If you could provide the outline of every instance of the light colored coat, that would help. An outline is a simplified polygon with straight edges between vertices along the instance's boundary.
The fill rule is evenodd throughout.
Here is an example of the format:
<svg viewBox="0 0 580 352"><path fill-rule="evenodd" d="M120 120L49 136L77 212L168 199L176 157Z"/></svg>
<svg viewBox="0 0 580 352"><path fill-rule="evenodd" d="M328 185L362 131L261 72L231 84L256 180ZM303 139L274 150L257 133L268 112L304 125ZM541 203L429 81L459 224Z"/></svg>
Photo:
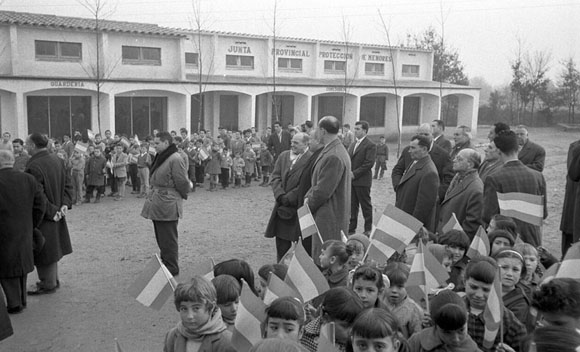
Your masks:
<svg viewBox="0 0 580 352"><path fill-rule="evenodd" d="M126 167L128 163L128 155L124 153L118 154L117 155L116 153L111 155L112 171L114 177L120 178L127 177L127 171Z"/></svg>

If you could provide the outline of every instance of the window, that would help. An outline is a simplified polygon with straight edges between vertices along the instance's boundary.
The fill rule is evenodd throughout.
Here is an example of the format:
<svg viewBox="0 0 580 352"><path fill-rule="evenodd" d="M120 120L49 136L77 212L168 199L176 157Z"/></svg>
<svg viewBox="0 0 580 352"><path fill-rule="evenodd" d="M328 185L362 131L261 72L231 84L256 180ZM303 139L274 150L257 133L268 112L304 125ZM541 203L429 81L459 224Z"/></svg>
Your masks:
<svg viewBox="0 0 580 352"><path fill-rule="evenodd" d="M229 69L253 69L254 67L254 57L252 56L227 55L226 55L226 68Z"/></svg>
<svg viewBox="0 0 580 352"><path fill-rule="evenodd" d="M385 64L381 63L365 63L365 74L370 75L384 75Z"/></svg>
<svg viewBox="0 0 580 352"><path fill-rule="evenodd" d="M115 132L130 135L137 134L140 138L151 134L154 129L163 130L167 120L167 97L115 97Z"/></svg>
<svg viewBox="0 0 580 352"><path fill-rule="evenodd" d="M335 61L325 60L324 63L324 69L325 73L344 73L345 69L346 61Z"/></svg>
<svg viewBox="0 0 580 352"><path fill-rule="evenodd" d="M45 133L51 136L57 137L61 137L65 134L71 135L74 130L78 130L82 131L91 128L91 96L27 96L27 102L28 124L29 132L36 132Z"/></svg>
<svg viewBox="0 0 580 352"><path fill-rule="evenodd" d="M419 77L420 67L419 65L402 65L402 76L405 77Z"/></svg>
<svg viewBox="0 0 580 352"><path fill-rule="evenodd" d="M82 44L80 43L48 41L37 41L35 43L35 53L36 59L44 60L63 61L78 61L82 59Z"/></svg>
<svg viewBox="0 0 580 352"><path fill-rule="evenodd" d="M122 46L122 54L123 64L157 65L161 65L161 48L145 47Z"/></svg>
<svg viewBox="0 0 580 352"><path fill-rule="evenodd" d="M191 65L198 66L199 54L197 53L186 52L185 55L185 61L186 65Z"/></svg>
<svg viewBox="0 0 580 352"><path fill-rule="evenodd" d="M280 58L278 58L278 66L279 70L285 71L289 71L302 72L302 59Z"/></svg>

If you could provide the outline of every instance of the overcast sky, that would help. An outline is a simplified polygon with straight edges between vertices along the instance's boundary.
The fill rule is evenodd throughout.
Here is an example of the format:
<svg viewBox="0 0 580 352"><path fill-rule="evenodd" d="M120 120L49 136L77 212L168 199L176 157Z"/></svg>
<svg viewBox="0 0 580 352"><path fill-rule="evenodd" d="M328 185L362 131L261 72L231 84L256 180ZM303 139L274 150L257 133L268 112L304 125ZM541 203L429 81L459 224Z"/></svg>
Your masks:
<svg viewBox="0 0 580 352"><path fill-rule="evenodd" d="M552 58L550 76L556 79L562 69L560 62L572 56L580 64L580 0L278 0L278 36L339 40L343 38L343 16L352 29L352 41L367 43L386 44L386 35L378 15L380 9L388 27L392 44L403 42L408 33L417 33L431 25L441 31L441 19L444 18L445 41L458 50L469 77L482 77L494 86L510 82L509 61L515 57L518 36L530 53L538 50L551 52ZM274 0L201 0L202 17L207 21L206 29L256 34L271 34ZM191 28L192 0L101 0L110 5L116 5L116 9L108 19L152 23L170 27ZM67 16L90 17L90 13L77 0L0 0L2 10L53 14Z"/></svg>

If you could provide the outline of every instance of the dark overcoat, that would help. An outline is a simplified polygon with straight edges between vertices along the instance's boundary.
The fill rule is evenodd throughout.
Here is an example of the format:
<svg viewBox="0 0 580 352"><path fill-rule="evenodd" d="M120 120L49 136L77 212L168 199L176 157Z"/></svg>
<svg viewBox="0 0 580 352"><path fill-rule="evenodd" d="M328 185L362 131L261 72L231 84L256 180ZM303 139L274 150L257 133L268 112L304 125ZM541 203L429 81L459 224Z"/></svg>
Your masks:
<svg viewBox="0 0 580 352"><path fill-rule="evenodd" d="M105 178L106 171L104 171L106 163L106 159L102 156L99 157L93 156L88 159L85 166L85 170L86 184L92 186L105 186Z"/></svg>
<svg viewBox="0 0 580 352"><path fill-rule="evenodd" d="M33 229L39 225L44 214L45 205L41 187L33 176L10 168L0 169L0 278L9 278L20 277L34 270L33 249Z"/></svg>
<svg viewBox="0 0 580 352"><path fill-rule="evenodd" d="M54 223L53 218L63 205L67 205L70 210L72 207L72 198L73 190L70 178L66 171L64 161L54 154L51 154L46 150L39 151L30 158L25 171L35 177L38 183L42 186L46 204L44 216L39 228L44 237L45 241L44 247L34 257L34 264L43 266L57 262L65 255L72 253L72 247L66 220L66 216Z"/></svg>
<svg viewBox="0 0 580 352"><path fill-rule="evenodd" d="M513 160L507 162L493 174L488 176L484 184L484 200L483 221L487 226L494 214L500 214L497 193L509 193L514 192L525 193L544 196L544 220L547 216L547 204L546 183L542 173L525 166L520 160ZM536 247L541 245L541 228L514 218L520 234L523 241L531 244Z"/></svg>
<svg viewBox="0 0 580 352"><path fill-rule="evenodd" d="M537 171L542 172L544 168L545 158L546 153L543 147L529 140L522 146L522 147L518 154L518 159L526 166L532 169Z"/></svg>
<svg viewBox="0 0 580 352"><path fill-rule="evenodd" d="M563 206L562 217L560 226L560 230L565 233L573 235L573 242L576 242L580 240L580 140L571 144L569 150L567 162L567 177L565 197Z"/></svg>
<svg viewBox="0 0 580 352"><path fill-rule="evenodd" d="M447 152L447 154L450 154L452 149L452 145L450 141L443 135L440 135L440 137L436 139L434 139L434 143Z"/></svg>
<svg viewBox="0 0 580 352"><path fill-rule="evenodd" d="M295 213L298 208L303 205L303 200L300 193L300 180L308 164L312 153L308 150L302 155L290 169L292 162L290 158L291 151L289 150L281 153L275 165L272 175L271 185L273 192L276 201L266 229L265 236L269 238L276 237L289 241L297 241L301 233L298 218ZM283 194L289 201L288 208L292 209L294 216L290 219L282 219L278 214L278 210L281 205L278 200Z"/></svg>

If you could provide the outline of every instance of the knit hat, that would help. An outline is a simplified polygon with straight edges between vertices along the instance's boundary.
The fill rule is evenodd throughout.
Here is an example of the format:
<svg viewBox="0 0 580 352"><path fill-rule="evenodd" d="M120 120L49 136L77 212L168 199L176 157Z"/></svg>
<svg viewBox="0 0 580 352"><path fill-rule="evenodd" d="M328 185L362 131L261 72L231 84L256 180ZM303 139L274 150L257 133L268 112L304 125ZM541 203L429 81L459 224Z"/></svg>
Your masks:
<svg viewBox="0 0 580 352"><path fill-rule="evenodd" d="M368 248L370 244L370 241L368 237L364 235L360 234L355 234L348 237L348 240L355 240L359 242L363 245L365 253Z"/></svg>
<svg viewBox="0 0 580 352"><path fill-rule="evenodd" d="M466 250L470 247L470 240L468 236L463 231L454 229L447 232L440 236L438 243L441 244L451 246L456 246Z"/></svg>
<svg viewBox="0 0 580 352"><path fill-rule="evenodd" d="M430 299L430 303L429 304L431 312L431 316L435 324L440 328L444 330L457 330L464 327L467 321L467 309L464 301L457 293L450 290L442 290Z"/></svg>
<svg viewBox="0 0 580 352"><path fill-rule="evenodd" d="M511 233L506 230L497 229L492 231L488 234L490 244L493 244L494 240L499 237L505 238L510 242L510 246L514 247L515 241L515 240Z"/></svg>
<svg viewBox="0 0 580 352"><path fill-rule="evenodd" d="M449 253L448 253L445 245L439 244L431 243L427 245L428 249L438 261L440 263L442 263L445 256L449 256Z"/></svg>

